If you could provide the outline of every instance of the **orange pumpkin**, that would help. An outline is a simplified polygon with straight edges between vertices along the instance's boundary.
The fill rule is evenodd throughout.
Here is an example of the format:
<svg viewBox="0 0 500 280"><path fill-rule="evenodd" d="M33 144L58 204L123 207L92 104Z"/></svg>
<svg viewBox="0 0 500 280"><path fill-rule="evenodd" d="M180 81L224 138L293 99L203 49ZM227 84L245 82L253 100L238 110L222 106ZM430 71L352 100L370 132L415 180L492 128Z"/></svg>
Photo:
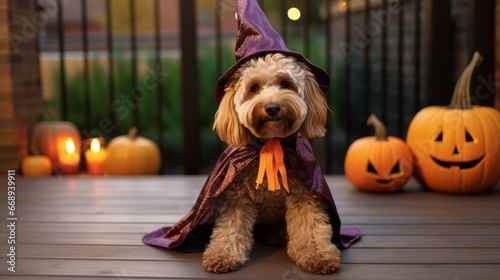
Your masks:
<svg viewBox="0 0 500 280"><path fill-rule="evenodd" d="M31 177L42 176L48 176L52 174L52 163L50 159L46 156L40 155L31 155L23 158L21 165L21 169L23 176Z"/></svg>
<svg viewBox="0 0 500 280"><path fill-rule="evenodd" d="M109 142L108 147L108 153L105 162L105 169L109 175L153 175L159 173L161 166L161 151L155 143L148 139L137 135L137 128L131 127L127 135L116 137Z"/></svg>
<svg viewBox="0 0 500 280"><path fill-rule="evenodd" d="M495 186L500 180L500 147L499 143L500 129L500 113L496 109L484 106L472 106L470 98L470 81L473 71L478 67L483 58L476 51L471 62L462 73L458 79L450 105L447 107L433 106L422 109L413 119L408 129L407 142L413 151L416 161L416 175L421 182L432 190L454 193L477 193L489 190Z"/></svg>
<svg viewBox="0 0 500 280"><path fill-rule="evenodd" d="M79 132L76 126L70 122L64 121L47 121L38 123L34 128L31 138L31 145L37 150L39 154L49 157L57 169L57 172L61 174L76 174L79 172L81 137ZM67 149L69 139L72 145L71 158L68 158Z"/></svg>
<svg viewBox="0 0 500 280"><path fill-rule="evenodd" d="M375 126L375 136L361 138L353 142L348 149L346 155L344 164L345 174L354 186L361 190L377 192L393 192L401 189L406 183L411 176L413 171L413 158L410 150L404 141L396 137L387 136L386 130L383 124L372 114L368 119L367 124Z"/></svg>

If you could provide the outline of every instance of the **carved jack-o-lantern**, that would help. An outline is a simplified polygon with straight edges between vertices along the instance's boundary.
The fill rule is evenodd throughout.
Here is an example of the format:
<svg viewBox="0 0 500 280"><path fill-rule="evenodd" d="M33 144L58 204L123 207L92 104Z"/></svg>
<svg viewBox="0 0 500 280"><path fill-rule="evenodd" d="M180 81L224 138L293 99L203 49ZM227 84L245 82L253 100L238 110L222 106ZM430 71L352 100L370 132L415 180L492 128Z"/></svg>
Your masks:
<svg viewBox="0 0 500 280"><path fill-rule="evenodd" d="M367 122L375 127L375 137L364 137L353 142L347 151L345 159L344 166L346 176L358 189L377 192L386 192L397 191L403 187L410 177L413 171L413 158L410 150L404 141L396 137L387 137L385 128L381 122L372 114Z"/></svg>
<svg viewBox="0 0 500 280"><path fill-rule="evenodd" d="M416 175L422 183L433 190L457 193L477 193L491 189L500 179L500 147L499 143L500 129L500 113L495 109L483 106L471 106L469 89L471 75L483 58L476 52L471 62L462 74L457 82L452 100L449 107L432 106L423 109L413 119L408 130L407 143L412 148L416 161Z"/></svg>

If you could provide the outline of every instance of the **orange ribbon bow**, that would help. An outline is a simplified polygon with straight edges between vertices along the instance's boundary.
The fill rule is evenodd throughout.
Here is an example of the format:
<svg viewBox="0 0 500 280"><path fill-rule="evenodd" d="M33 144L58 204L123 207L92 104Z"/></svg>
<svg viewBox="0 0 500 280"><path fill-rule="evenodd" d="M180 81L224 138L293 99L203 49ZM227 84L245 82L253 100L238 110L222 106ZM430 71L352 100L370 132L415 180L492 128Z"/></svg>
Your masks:
<svg viewBox="0 0 500 280"><path fill-rule="evenodd" d="M268 182L268 190L272 191L279 190L281 187L278 178L278 171L281 176L282 182L285 189L289 192L287 180L287 173L286 168L284 164L284 153L279 140L270 140L261 148L260 155L259 168L256 183L256 190L263 183L264 175L267 174Z"/></svg>

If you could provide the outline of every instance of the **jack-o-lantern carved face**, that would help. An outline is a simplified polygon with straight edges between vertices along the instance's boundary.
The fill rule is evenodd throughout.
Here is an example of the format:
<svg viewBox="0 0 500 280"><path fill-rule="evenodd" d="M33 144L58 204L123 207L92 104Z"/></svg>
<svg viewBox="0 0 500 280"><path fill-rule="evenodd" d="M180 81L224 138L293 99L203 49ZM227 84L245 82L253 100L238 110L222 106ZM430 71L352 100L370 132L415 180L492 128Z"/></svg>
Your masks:
<svg viewBox="0 0 500 280"><path fill-rule="evenodd" d="M377 171L373 164L369 161L368 160L367 172L373 174L373 176L375 176L377 182L383 184L389 184L393 182L394 178L400 177L402 174L400 166L399 159L394 165L394 166L391 170L388 176L386 175L382 177L381 177L379 172L377 172Z"/></svg>
<svg viewBox="0 0 500 280"><path fill-rule="evenodd" d="M430 156L435 163L442 167L447 168L469 169L478 165L484 157L484 146L480 144L475 135L474 138L465 126L461 127L457 127L458 125L453 129L447 129L446 137L442 136L445 129L441 129L435 139L435 143L436 147L434 155L432 153ZM443 151L438 155L438 151Z"/></svg>
<svg viewBox="0 0 500 280"><path fill-rule="evenodd" d="M402 188L411 176L413 171L413 163L411 151L401 139L394 137L387 137L387 140L376 140L376 137L365 137L355 141L349 148L346 154L344 166L346 177L359 189L368 191L383 192L389 192L396 191Z"/></svg>
<svg viewBox="0 0 500 280"><path fill-rule="evenodd" d="M359 139L352 143L347 152L345 157L344 168L346 176L358 189L379 192L388 192L400 190L411 176L413 171L413 160L411 152L404 141L396 137L387 137L382 124L377 120L372 120L372 122L377 122L376 129L377 136L373 137L366 137Z"/></svg>
<svg viewBox="0 0 500 280"><path fill-rule="evenodd" d="M420 181L431 189L440 191L456 193L479 193L493 188L500 180L500 146L499 142L500 128L500 113L495 109L483 106L472 106L470 96L470 82L473 71L478 67L482 60L481 54L475 52L471 61L459 77L449 107L432 106L422 109L413 119L408 129L407 142L415 155L416 165L416 174Z"/></svg>
<svg viewBox="0 0 500 280"><path fill-rule="evenodd" d="M467 193L473 193L485 191L494 186L500 179L500 173L497 168L500 164L500 147L499 143L500 127L500 113L493 108L476 106L470 109L451 109L444 107L433 106L424 109L415 116L408 130L407 140L408 144L412 149L416 160L416 174L420 181L431 189L448 192Z"/></svg>

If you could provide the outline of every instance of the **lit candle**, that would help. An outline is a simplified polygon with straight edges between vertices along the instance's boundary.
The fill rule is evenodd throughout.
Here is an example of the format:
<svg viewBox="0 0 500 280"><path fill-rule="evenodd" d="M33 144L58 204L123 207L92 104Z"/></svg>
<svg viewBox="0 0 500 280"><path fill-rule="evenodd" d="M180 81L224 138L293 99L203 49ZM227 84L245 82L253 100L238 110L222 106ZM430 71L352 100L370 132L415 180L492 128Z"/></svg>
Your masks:
<svg viewBox="0 0 500 280"><path fill-rule="evenodd" d="M63 173L70 174L77 174L78 172L80 160L80 153L76 149L74 139L69 138L64 141L64 146L60 145L59 150L59 161L61 165Z"/></svg>
<svg viewBox="0 0 500 280"><path fill-rule="evenodd" d="M88 174L97 175L102 175L104 172L104 163L107 155L107 151L103 148L100 147L100 143L98 139L93 139L90 145L90 149L85 152L85 156L86 160Z"/></svg>

